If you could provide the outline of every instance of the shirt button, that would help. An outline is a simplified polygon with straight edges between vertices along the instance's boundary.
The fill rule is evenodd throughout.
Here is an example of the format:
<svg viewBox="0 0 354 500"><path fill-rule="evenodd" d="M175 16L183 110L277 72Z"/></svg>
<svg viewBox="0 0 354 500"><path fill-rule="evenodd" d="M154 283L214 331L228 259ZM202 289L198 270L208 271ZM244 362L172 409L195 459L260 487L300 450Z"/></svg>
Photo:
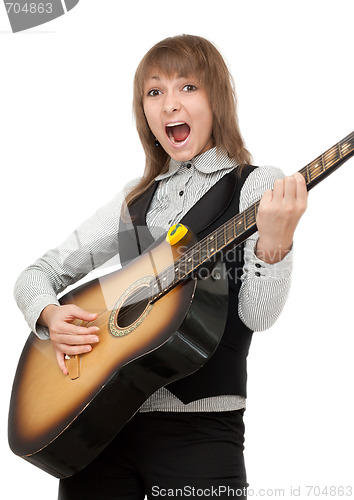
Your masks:
<svg viewBox="0 0 354 500"><path fill-rule="evenodd" d="M192 165L193 164L189 163L185 166L188 168L190 168Z"/></svg>
<svg viewBox="0 0 354 500"><path fill-rule="evenodd" d="M259 272L255 272L255 276L260 277L261 275L261 273Z"/></svg>
<svg viewBox="0 0 354 500"><path fill-rule="evenodd" d="M261 264L257 263L255 263L255 267L260 268L262 267Z"/></svg>
<svg viewBox="0 0 354 500"><path fill-rule="evenodd" d="M180 194L178 195L183 196L184 192L183 190L178 193Z"/></svg>

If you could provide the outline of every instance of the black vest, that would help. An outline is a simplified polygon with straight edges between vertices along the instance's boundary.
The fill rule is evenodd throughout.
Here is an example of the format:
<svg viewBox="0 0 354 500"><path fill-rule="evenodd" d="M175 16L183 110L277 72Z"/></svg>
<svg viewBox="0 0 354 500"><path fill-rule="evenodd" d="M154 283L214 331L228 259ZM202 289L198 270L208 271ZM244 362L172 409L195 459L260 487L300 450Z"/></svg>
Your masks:
<svg viewBox="0 0 354 500"><path fill-rule="evenodd" d="M246 397L247 368L246 361L253 333L241 320L238 315L238 295L241 284L240 280L244 263L243 256L243 245L240 245L222 256L228 273L229 293L229 306L225 329L220 344L211 358L203 367L196 372L182 379L165 386L185 404L203 398L222 395L240 395ZM257 167L246 165L243 170L241 176L234 170L222 177L189 211L180 222L189 227L200 240L239 212L239 201L241 189L248 175ZM123 266L145 250L154 242L153 238L146 225L146 213L158 184L157 181L130 205L129 212L134 224L125 222L124 218L120 219L118 238L120 259Z"/></svg>

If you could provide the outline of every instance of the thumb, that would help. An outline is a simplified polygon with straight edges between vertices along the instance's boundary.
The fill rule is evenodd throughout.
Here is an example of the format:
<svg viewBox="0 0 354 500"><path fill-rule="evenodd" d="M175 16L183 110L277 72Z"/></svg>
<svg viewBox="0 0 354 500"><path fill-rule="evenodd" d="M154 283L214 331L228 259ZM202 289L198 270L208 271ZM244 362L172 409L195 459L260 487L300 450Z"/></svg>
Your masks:
<svg viewBox="0 0 354 500"><path fill-rule="evenodd" d="M68 371L65 364L65 354L62 353L58 351L56 351L56 356L57 362L60 368L64 375L68 375L69 372Z"/></svg>

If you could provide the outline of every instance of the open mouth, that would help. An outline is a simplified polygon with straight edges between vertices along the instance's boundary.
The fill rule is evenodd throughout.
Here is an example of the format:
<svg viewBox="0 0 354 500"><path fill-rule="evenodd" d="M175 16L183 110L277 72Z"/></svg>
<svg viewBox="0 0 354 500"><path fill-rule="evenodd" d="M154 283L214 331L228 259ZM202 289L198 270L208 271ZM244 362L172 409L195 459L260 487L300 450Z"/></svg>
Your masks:
<svg viewBox="0 0 354 500"><path fill-rule="evenodd" d="M178 145L183 144L188 138L190 134L190 128L188 124L184 122L174 122L176 123L171 123L166 125L165 130L166 128L166 133L168 137L173 144Z"/></svg>

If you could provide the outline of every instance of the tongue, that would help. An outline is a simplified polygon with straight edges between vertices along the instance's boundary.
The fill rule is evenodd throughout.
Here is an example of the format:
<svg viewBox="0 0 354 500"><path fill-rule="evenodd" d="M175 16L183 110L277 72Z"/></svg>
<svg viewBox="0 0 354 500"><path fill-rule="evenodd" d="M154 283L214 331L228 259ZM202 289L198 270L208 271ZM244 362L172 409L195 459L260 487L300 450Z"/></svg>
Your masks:
<svg viewBox="0 0 354 500"><path fill-rule="evenodd" d="M190 131L190 127L186 124L182 124L184 125L179 125L172 127L172 131L174 140L180 142L185 140L188 136Z"/></svg>

